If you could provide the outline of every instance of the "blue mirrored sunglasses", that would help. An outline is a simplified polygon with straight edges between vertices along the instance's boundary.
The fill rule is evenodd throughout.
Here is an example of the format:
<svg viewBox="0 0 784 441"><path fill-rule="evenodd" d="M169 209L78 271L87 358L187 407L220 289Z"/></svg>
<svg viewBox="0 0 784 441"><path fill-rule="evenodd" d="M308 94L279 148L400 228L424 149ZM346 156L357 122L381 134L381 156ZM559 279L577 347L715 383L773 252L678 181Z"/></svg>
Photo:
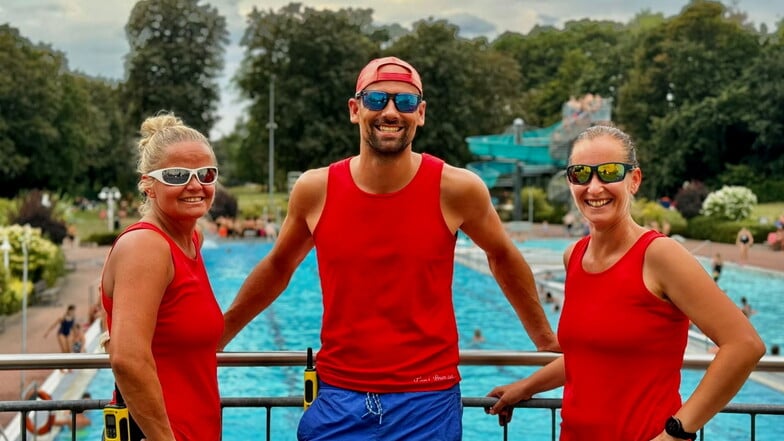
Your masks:
<svg viewBox="0 0 784 441"><path fill-rule="evenodd" d="M356 94L354 98L361 99L363 106L372 111L380 111L384 109L391 98L397 110L402 113L410 113L415 112L422 100L422 96L414 93L389 93L381 91L363 91Z"/></svg>
<svg viewBox="0 0 784 441"><path fill-rule="evenodd" d="M180 167L171 167L148 172L146 175L151 177L167 185L174 186L186 186L194 175L197 179L202 185L212 185L217 181L218 175L218 171L217 167L204 167L196 169L192 169Z"/></svg>

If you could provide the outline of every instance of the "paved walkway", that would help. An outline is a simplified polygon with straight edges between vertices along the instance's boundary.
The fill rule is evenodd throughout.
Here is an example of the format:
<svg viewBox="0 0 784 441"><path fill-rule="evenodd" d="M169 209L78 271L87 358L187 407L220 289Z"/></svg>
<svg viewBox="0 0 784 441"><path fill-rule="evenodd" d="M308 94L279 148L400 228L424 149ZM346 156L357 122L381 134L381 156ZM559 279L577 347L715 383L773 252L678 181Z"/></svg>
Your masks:
<svg viewBox="0 0 784 441"><path fill-rule="evenodd" d="M64 250L68 262L76 265L74 270L68 273L57 302L51 305L35 305L27 308L26 353L60 353L55 329L44 339L44 332L64 314L67 305L72 304L76 305L76 317L79 322L86 323L91 303L97 296L97 286L103 262L109 247L80 247L70 248L66 246ZM0 400L20 400L23 374L25 387L35 381L40 386L52 372L51 370L35 370L31 371L0 371ZM22 353L22 312L6 317L5 329L0 335L0 351L7 354ZM0 413L0 427L5 427L17 413Z"/></svg>
<svg viewBox="0 0 784 441"><path fill-rule="evenodd" d="M64 248L67 261L76 264L75 270L68 274L57 304L48 306L32 306L27 309L26 353L58 353L59 349L54 330L46 339L42 335L52 324L62 316L68 304L75 304L77 317L81 322L86 322L90 305L97 295L97 285L103 261L108 251L108 247L86 247ZM0 350L6 354L21 353L22 329L22 318L20 312L6 318L6 330L0 334ZM686 240L683 245L695 254L710 257L717 252L721 253L726 263L738 262L739 250L734 244L721 244L690 240ZM771 270L784 271L784 252L771 251L766 245L756 245L750 250L749 261L747 265ZM20 371L0 371L0 400L15 400L20 399L22 376ZM535 236L559 237L564 229L559 225L551 225L546 228L536 224L528 234ZM26 386L33 382L42 383L53 372L49 370L24 371L24 379ZM10 413L0 413L0 427L4 427L16 414Z"/></svg>
<svg viewBox="0 0 784 441"><path fill-rule="evenodd" d="M715 243L707 241L697 241L688 239L684 242L684 246L694 254L699 256L712 257L717 253L720 253L725 263L739 264L740 251L738 247L734 244ZM784 272L784 252L780 251L774 251L765 244L754 244L749 251L747 266L771 270Z"/></svg>

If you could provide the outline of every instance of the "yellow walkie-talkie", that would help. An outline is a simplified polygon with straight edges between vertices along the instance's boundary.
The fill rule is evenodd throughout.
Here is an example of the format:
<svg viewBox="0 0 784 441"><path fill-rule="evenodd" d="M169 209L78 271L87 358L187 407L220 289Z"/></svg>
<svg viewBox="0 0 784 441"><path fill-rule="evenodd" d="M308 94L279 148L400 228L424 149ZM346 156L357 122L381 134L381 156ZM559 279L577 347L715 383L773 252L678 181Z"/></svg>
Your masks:
<svg viewBox="0 0 784 441"><path fill-rule="evenodd" d="M318 382L316 370L314 366L312 348L308 347L307 350L307 358L306 367L304 373L304 401L303 406L306 411L316 398L318 390Z"/></svg>
<svg viewBox="0 0 784 441"><path fill-rule="evenodd" d="M129 414L127 408L123 405L108 405L103 409L104 415L104 426L105 424L104 439L107 441L130 441Z"/></svg>
<svg viewBox="0 0 784 441"><path fill-rule="evenodd" d="M114 399L115 403L105 406L103 410L104 422L104 441L131 441L130 420L129 413L119 389L115 383L115 390Z"/></svg>

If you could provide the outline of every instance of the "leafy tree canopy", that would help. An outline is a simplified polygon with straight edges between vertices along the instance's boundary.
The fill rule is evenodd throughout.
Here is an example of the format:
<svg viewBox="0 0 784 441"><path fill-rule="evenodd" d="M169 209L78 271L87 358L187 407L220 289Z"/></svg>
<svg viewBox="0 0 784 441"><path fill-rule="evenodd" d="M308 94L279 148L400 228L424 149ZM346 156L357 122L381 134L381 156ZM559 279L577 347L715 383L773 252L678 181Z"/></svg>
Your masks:
<svg viewBox="0 0 784 441"><path fill-rule="evenodd" d="M136 3L125 28L131 50L126 58L126 80L124 90L130 127L138 128L144 119L163 110L172 111L186 123L205 134L209 134L217 119L217 106L219 91L216 79L223 69L223 56L228 37L225 18L212 6L199 4L199 0L143 0Z"/></svg>

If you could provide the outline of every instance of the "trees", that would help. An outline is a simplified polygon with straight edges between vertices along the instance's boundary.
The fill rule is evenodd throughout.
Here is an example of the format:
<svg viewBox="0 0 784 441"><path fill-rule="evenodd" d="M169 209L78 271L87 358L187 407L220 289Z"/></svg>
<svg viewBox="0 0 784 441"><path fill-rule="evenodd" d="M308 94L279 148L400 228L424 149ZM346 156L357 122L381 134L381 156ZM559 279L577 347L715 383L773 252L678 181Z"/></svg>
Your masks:
<svg viewBox="0 0 784 441"><path fill-rule="evenodd" d="M27 188L44 184L42 179L49 170L37 167L39 159L44 161L47 152L56 152L58 132L53 122L57 117L61 94L59 87L60 73L65 63L63 55L46 46L35 45L19 34L18 30L7 25L0 25L0 158L0 195L10 195L13 187Z"/></svg>
<svg viewBox="0 0 784 441"><path fill-rule="evenodd" d="M754 138L741 115L749 108L735 80L741 76L745 67L755 59L759 51L756 34L726 14L726 8L718 2L702 1L689 4L680 14L641 35L627 79L620 88L616 115L625 128L634 135L640 146L640 159L645 166L647 182L641 191L649 197L674 193L685 180L695 179L708 183L724 169L726 163L739 163Z"/></svg>
<svg viewBox="0 0 784 441"><path fill-rule="evenodd" d="M527 127L548 126L560 121L562 104L570 97L590 92L614 98L613 121L635 138L646 180L641 195L652 199L675 194L685 181L701 181L710 190L730 182L751 187L761 202L780 199L784 182L779 176L784 160L784 20L774 32L756 31L740 13L714 1L693 1L672 18L644 11L627 24L582 19L566 23L562 29L538 25L527 34L505 33L493 41L460 38L458 27L444 20L425 19L408 29L396 24L375 25L371 9L316 10L295 2L277 10L252 10L242 42L246 56L234 80L251 105L234 132L214 143L225 182L267 182L270 86L274 78L277 188L285 188L285 171L319 167L356 152L356 128L348 120L346 101L353 93L357 73L370 58L395 54L413 63L424 77L427 124L419 130L413 148L438 155L460 167L472 159L465 142L466 136L502 133L516 117L523 117ZM118 83L69 71L65 56L45 44L33 44L8 25L0 26L0 182L0 197L35 188L92 196L107 182L132 191L135 179L132 139L142 119L164 109L174 111L189 124L208 134L218 117L216 77L221 68L227 26L215 9L196 0L142 0L137 3L125 28L132 48L126 59L127 81ZM754 182L741 182L732 169L745 163Z"/></svg>
<svg viewBox="0 0 784 441"><path fill-rule="evenodd" d="M522 104L526 122L538 126L551 125L561 120L562 105L572 96L581 96L589 92L612 98L621 78L620 74L622 63L620 44L625 31L621 24L607 21L584 20L567 22L562 31L550 26L536 26L526 35L507 33L502 35L491 44L494 49L517 60L521 78Z"/></svg>
<svg viewBox="0 0 784 441"><path fill-rule="evenodd" d="M262 182L268 163L265 147L268 141L269 97L270 82L274 74L276 130L276 169L299 170L326 165L333 161L357 153L356 127L349 123L347 101L353 95L356 77L363 66L372 58L385 55L396 55L412 63L423 77L425 99L428 103L427 124L419 129L413 148L441 156L452 164L463 165L472 158L463 139L470 134L494 133L502 130L517 115L520 77L513 60L490 49L484 39L470 40L458 38L456 27L444 21L426 20L418 22L409 33L404 34L397 28L377 28L372 25L371 10L319 11L294 3L275 12L254 10L249 17L249 26L242 41L247 54L236 80L245 96L251 100L248 122L241 130L248 132L237 152L246 160L237 163L238 171L244 178ZM282 184L283 173L279 173L278 186Z"/></svg>
<svg viewBox="0 0 784 441"><path fill-rule="evenodd" d="M395 41L384 53L399 55L416 67L422 78L424 87L423 95L427 105L427 123L418 129L413 150L426 152L439 156L451 164L461 166L472 160L465 141L467 136L502 132L520 113L521 76L512 58L491 49L484 39L469 40L457 37L458 28L442 20L424 20L415 24L412 32Z"/></svg>
<svg viewBox="0 0 784 441"><path fill-rule="evenodd" d="M767 43L761 49L759 56L753 59L741 77L734 81L732 89L745 98L742 109L738 115L739 119L746 124L750 132L757 135L751 141L747 159L755 169L763 170L766 177L777 177L784 166L784 98L784 81L781 74L784 70L784 25L779 32L783 37Z"/></svg>
<svg viewBox="0 0 784 441"><path fill-rule="evenodd" d="M225 18L218 14L217 9L208 5L199 5L199 0L143 0L136 3L125 28L131 50L126 58L126 81L123 88L123 94L128 111L128 123L135 131L145 118L163 110L173 111L187 124L208 135L218 117L216 112L219 93L216 79L223 67L223 53L228 40Z"/></svg>
<svg viewBox="0 0 784 441"><path fill-rule="evenodd" d="M116 87L101 79L90 78L68 70L64 55L44 45L34 45L15 29L4 24L0 29L0 158L0 196L14 196L19 190L39 188L75 193L88 191L94 188L96 179L111 178L111 182L119 184L118 177L128 176L127 171L132 161L125 134L120 123L121 109L117 100Z"/></svg>
<svg viewBox="0 0 784 441"><path fill-rule="evenodd" d="M321 11L291 3L277 12L254 10L248 15L248 26L240 44L245 48L246 56L235 79L243 95L250 100L248 123L240 129L247 132L238 151L237 173L244 179L264 183L269 158L267 156L270 82L274 80L275 96L276 149L275 154L276 168L282 170L302 170L327 164L333 160L347 156L356 149L355 130L348 121L347 99L353 94L356 76L361 68L369 59L378 54L378 45L371 40L370 10L357 10ZM284 188L284 173L279 173L278 188Z"/></svg>

